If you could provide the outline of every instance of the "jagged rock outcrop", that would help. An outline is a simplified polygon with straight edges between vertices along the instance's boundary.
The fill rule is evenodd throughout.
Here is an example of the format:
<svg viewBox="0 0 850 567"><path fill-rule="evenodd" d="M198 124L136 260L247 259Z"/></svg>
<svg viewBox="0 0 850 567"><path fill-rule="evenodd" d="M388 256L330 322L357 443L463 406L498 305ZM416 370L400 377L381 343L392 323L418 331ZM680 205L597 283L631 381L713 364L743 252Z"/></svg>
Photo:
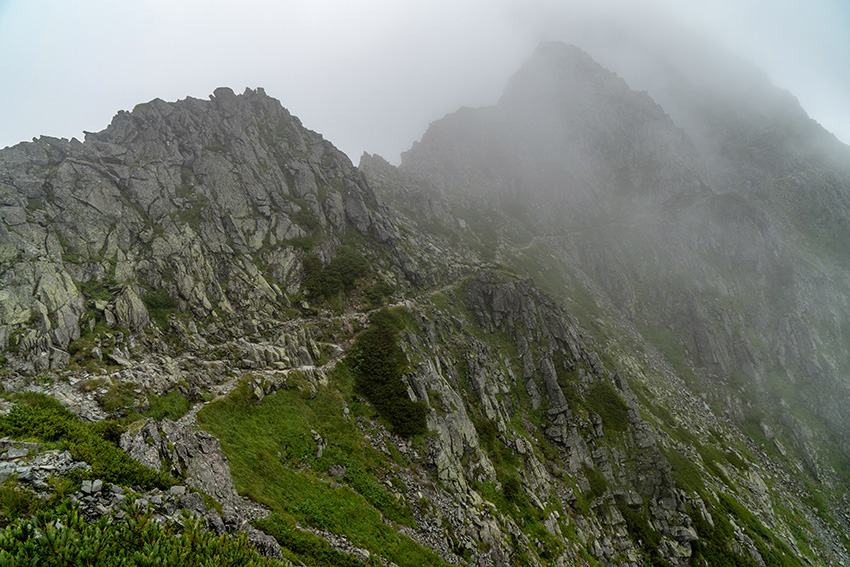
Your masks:
<svg viewBox="0 0 850 567"><path fill-rule="evenodd" d="M449 296L460 316L452 321L443 310L423 309L417 317L418 332L406 334L407 357L420 361L408 378L417 398L431 400L429 428L437 433L428 455L438 478L468 505L467 518L448 518L458 538L485 538L500 550L487 559L500 566L515 551L504 546L505 534L517 529L509 509L499 507L493 526L479 531L481 513L493 505L482 487L492 482L508 495L517 482L533 507L540 510L574 509L582 498L597 510L596 521L576 527L580 538L605 540L597 556L612 560L623 553L636 561L638 557L621 513L612 504L617 499L649 516L665 550L664 556L678 564L691 558L690 542L697 540L682 493L677 489L670 466L659 449L652 428L637 415L637 401L624 378L607 370L597 355L595 341L579 329L573 316L527 281L491 270L479 270ZM612 404L621 403L623 422L615 422L604 407L578 401L604 389ZM552 514L544 522L552 535L563 538L564 525ZM558 456L541 458L535 448L547 444ZM622 448L612 449L607 440L626 432ZM591 478L610 487L589 496ZM513 466L505 467L505 450L516 456ZM635 408L628 407L621 399L630 400Z"/></svg>
<svg viewBox="0 0 850 567"><path fill-rule="evenodd" d="M569 219L570 226L590 226L606 216L646 211L648 207L709 192L699 156L690 140L646 93L632 92L621 78L601 67L580 49L558 43L541 44L531 59L513 76L496 107L484 109L464 109L431 124L424 137L402 156L402 168L427 184L482 204L494 198L506 204L517 202L530 206L536 215L551 221Z"/></svg>
<svg viewBox="0 0 850 567"><path fill-rule="evenodd" d="M225 457L221 452L219 441L207 433L179 425L167 418L159 422L150 419L146 419L135 423L121 437L120 445L123 450L140 463L156 471L162 471L184 480L187 485L205 492L223 503L236 501L238 497Z"/></svg>
<svg viewBox="0 0 850 567"><path fill-rule="evenodd" d="M138 331L147 326L148 308L187 310L200 317L237 318L243 312L272 316L286 306L287 295L299 289L306 238L317 242L334 234L318 251L326 263L333 255L336 243L347 227L384 243L398 235L382 205L347 158L319 135L309 131L261 89L237 96L229 89L218 89L209 101L189 99L172 104L157 99L117 115L106 131L87 134L85 143L47 138L5 149L0 157L0 247L3 251L0 267L0 346L25 353L36 368L61 367L63 358L55 352L80 337L80 320L94 299L109 298L106 321ZM129 283L113 292L111 282Z"/></svg>

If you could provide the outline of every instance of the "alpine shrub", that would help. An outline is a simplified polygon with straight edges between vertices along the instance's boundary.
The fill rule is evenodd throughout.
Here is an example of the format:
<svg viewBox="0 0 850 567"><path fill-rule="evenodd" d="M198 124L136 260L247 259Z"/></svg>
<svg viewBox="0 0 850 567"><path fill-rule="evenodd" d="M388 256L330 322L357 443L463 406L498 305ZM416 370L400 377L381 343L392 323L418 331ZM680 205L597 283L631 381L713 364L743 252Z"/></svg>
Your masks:
<svg viewBox="0 0 850 567"><path fill-rule="evenodd" d="M410 400L406 387L401 378L407 363L405 355L398 343L398 334L402 324L388 310L384 309L373 314L370 320L370 326L358 336L346 360L354 372L356 387L375 407L380 415L386 419L397 434L406 437L424 433L427 429L426 420L427 409L424 403Z"/></svg>

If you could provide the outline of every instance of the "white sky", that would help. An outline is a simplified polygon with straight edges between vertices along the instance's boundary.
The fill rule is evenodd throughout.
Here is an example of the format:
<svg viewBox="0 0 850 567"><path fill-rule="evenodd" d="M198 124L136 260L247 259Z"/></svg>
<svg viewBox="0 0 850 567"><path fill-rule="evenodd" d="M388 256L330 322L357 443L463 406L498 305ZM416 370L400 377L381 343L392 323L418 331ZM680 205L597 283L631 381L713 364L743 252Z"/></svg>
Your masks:
<svg viewBox="0 0 850 567"><path fill-rule="evenodd" d="M246 87L262 86L310 128L319 132L358 162L361 152L378 153L395 163L432 121L460 107L494 104L508 79L541 41L557 39L578 44L590 16L621 22L649 34L662 33L672 20L697 30L763 68L776 84L794 93L811 116L846 142L850 142L850 3L845 0L247 0L225 0L0 0L0 148L40 135L82 138L82 130L101 131L117 111L154 98L174 100L188 96L206 98L217 86L229 86L239 93Z"/></svg>

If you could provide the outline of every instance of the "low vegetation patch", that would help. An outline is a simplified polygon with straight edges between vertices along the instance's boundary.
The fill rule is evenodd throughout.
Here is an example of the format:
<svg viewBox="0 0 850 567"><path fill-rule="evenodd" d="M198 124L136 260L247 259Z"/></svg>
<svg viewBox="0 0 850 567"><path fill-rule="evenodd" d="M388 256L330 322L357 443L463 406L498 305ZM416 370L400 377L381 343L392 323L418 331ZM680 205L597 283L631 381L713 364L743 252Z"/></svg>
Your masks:
<svg viewBox="0 0 850 567"><path fill-rule="evenodd" d="M659 546L661 539L661 535L652 528L647 519L647 511L643 509L639 511L627 505L624 499L618 498L616 501L617 508L623 516L625 520L630 539L647 553L649 557L650 565L654 567L670 567L670 563L660 558L659 553Z"/></svg>
<svg viewBox="0 0 850 567"><path fill-rule="evenodd" d="M359 335L345 360L353 372L357 390L365 396L376 408L380 416L387 420L394 432L405 437L409 437L425 433L427 429L426 419L427 407L424 402L415 402L409 399L406 386L402 380L402 375L407 365L406 357L398 343L398 334L403 325L400 319L389 310L385 309L373 314L370 320L370 326Z"/></svg>
<svg viewBox="0 0 850 567"><path fill-rule="evenodd" d="M135 396L135 392L136 386L131 383L118 383L110 386L110 387L101 400L101 405L106 412L113 413L128 407L132 406Z"/></svg>
<svg viewBox="0 0 850 567"><path fill-rule="evenodd" d="M102 516L97 522L88 523L75 506L67 504L18 519L0 531L0 565L84 565L93 567L166 565L185 567L201 567L210 565L251 567L283 565L276 561L260 557L244 537L217 536L203 529L200 521L186 517L182 525L175 523L160 524L154 520L151 513L130 505L124 508L125 519L115 522L108 516Z"/></svg>
<svg viewBox="0 0 850 567"><path fill-rule="evenodd" d="M165 418L175 421L187 413L193 404L184 396L178 392L171 392L162 396L148 396L150 408L145 414L145 416L158 420Z"/></svg>
<svg viewBox="0 0 850 567"><path fill-rule="evenodd" d="M310 565L318 567L363 567L363 563L351 556L338 551L332 547L323 539L309 532L297 528L294 521L291 517L275 513L269 517L256 521L254 525L277 540L283 551L285 558L296 564Z"/></svg>
<svg viewBox="0 0 850 567"><path fill-rule="evenodd" d="M314 539L294 529L294 522L346 536L356 545L377 553L399 565L444 565L435 554L398 532L398 524L416 527L413 515L407 505L390 494L379 479L394 467L389 457L365 443L355 420L343 418L342 396L329 388L321 388L314 397L304 396L296 387L264 397L258 405L245 381L226 398L207 405L198 415L198 423L220 440L238 490L249 497L270 507L276 516L257 525L276 538L291 553L289 557L309 565L336 565L339 558ZM344 362L333 373L332 384L349 394L354 387L354 378ZM344 477L331 481L329 471L332 465L345 468ZM365 409L372 411L370 406L349 402L348 406L353 417ZM327 442L320 457L317 453L317 445L313 430Z"/></svg>
<svg viewBox="0 0 850 567"><path fill-rule="evenodd" d="M690 493L697 493L701 496L705 496L706 492L706 487L702 477L702 472L691 461L691 460L674 449L667 450L669 451L664 451L664 455L671 467L676 484L683 490Z"/></svg>
<svg viewBox="0 0 850 567"><path fill-rule="evenodd" d="M44 506L44 502L38 498L31 492L19 489L13 479L7 479L4 483L0 484L0 528L5 528L19 518L28 518L38 510Z"/></svg>
<svg viewBox="0 0 850 567"><path fill-rule="evenodd" d="M163 289L157 289L146 292L141 298L147 309L150 316L160 327L167 328L169 325L169 316L175 311L177 304L175 300Z"/></svg>
<svg viewBox="0 0 850 567"><path fill-rule="evenodd" d="M115 422L105 421L90 424L84 423L54 399L40 394L26 393L18 396L17 403L8 415L0 417L0 436L9 436L16 439L37 441L70 451L75 459L87 462L93 468L84 475L93 479L98 478L107 482L129 486L137 485L147 489L156 487L167 488L175 483L167 474L155 472L132 459L116 445L121 429Z"/></svg>
<svg viewBox="0 0 850 567"><path fill-rule="evenodd" d="M619 432L626 431L629 425L628 418L628 407L614 388L608 382L599 382L592 385L586 399L587 408L598 414L602 418L603 426Z"/></svg>
<svg viewBox="0 0 850 567"><path fill-rule="evenodd" d="M699 381L688 361L688 357L685 350L679 342L675 334L672 330L665 328L654 328L642 327L641 332L655 348L662 352L669 362L680 376L692 387L698 387Z"/></svg>
<svg viewBox="0 0 850 567"><path fill-rule="evenodd" d="M603 474L595 468L591 467L584 467L583 471L590 485L590 494L595 498L602 496L608 491L608 483Z"/></svg>

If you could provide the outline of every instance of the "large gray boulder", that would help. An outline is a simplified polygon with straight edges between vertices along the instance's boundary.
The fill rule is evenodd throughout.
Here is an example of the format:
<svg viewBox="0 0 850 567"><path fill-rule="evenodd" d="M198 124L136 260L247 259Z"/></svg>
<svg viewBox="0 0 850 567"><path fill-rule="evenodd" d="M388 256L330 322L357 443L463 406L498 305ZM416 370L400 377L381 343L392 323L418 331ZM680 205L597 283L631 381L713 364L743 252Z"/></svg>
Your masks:
<svg viewBox="0 0 850 567"><path fill-rule="evenodd" d="M158 422L151 419L147 419L134 423L120 438L120 447L141 464L158 471L166 472L176 477L182 478L186 485L207 493L222 503L236 501L238 497L226 459L222 453L219 441L208 433L180 425L168 419L164 419Z"/></svg>
<svg viewBox="0 0 850 567"><path fill-rule="evenodd" d="M142 301L129 286L124 286L111 304L111 310L119 324L128 328L134 331L142 331L150 322L150 318L147 309Z"/></svg>

